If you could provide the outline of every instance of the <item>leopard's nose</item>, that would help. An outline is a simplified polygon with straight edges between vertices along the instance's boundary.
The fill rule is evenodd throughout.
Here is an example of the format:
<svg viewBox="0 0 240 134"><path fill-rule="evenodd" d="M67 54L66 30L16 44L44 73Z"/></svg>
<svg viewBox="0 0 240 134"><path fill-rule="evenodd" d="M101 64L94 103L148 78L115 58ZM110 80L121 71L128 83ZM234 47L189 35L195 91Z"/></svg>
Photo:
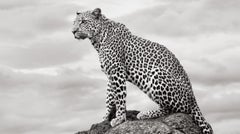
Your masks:
<svg viewBox="0 0 240 134"><path fill-rule="evenodd" d="M72 33L75 34L78 30L78 28L73 28Z"/></svg>

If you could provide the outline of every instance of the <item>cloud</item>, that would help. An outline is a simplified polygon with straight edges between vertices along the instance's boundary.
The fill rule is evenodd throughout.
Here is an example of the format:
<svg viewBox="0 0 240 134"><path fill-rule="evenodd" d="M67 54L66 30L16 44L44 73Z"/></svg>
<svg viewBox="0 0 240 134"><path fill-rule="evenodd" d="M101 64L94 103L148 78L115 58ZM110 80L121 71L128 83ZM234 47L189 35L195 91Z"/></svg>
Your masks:
<svg viewBox="0 0 240 134"><path fill-rule="evenodd" d="M240 132L238 125L240 121L239 119L228 119L230 120L226 120L221 122L217 122L217 123L213 125L214 131L215 133L222 134L228 133L229 134L239 134ZM232 129L229 129L230 128Z"/></svg>
<svg viewBox="0 0 240 134"><path fill-rule="evenodd" d="M227 4L223 1L211 1L203 0L201 1L194 1L182 2L172 1L157 5L153 7L139 11L124 17L119 20L126 24L133 31L137 33L146 34L157 34L163 36L174 36L178 37L185 36L193 36L205 34L224 33L238 33L240 28L239 23L240 19L236 17L239 10L238 6L240 1L234 1Z"/></svg>
<svg viewBox="0 0 240 134"><path fill-rule="evenodd" d="M0 10L10 10L22 7L35 6L39 4L39 1L27 0L22 0L21 2L17 0L11 0L9 1L1 1L0 4Z"/></svg>
<svg viewBox="0 0 240 134"><path fill-rule="evenodd" d="M71 122L72 119L75 124L75 128L77 130L80 124L82 128L90 126L90 121L88 125L83 119L87 113L95 112L104 113L105 91L106 81L101 79L96 78L96 79L88 77L88 75L80 69L74 70L61 70L57 76L47 75L33 74L15 73L11 68L1 67L0 72L0 95L1 97L0 118L5 124L1 126L1 133L9 132L14 133L19 133L51 132L49 131L62 133L65 131L72 131L74 128L68 126L70 125L64 122ZM101 119L100 114L99 117L94 116L92 117L88 117L93 123L96 118L100 121ZM91 106L90 104L86 102L91 102Z"/></svg>
<svg viewBox="0 0 240 134"><path fill-rule="evenodd" d="M71 22L69 18L73 14L75 14L75 11L82 7L69 3L64 4L60 2L57 4L48 3L48 5L41 4L37 6L25 7L18 9L19 8L0 12L0 18L6 18L1 21L0 32L1 38L0 36L1 55L0 53L1 64L17 68L38 68L52 66L62 64L66 64L70 62L74 62L80 60L82 55L88 52L90 47L85 47L86 44L91 45L87 41L79 43L78 41L74 39L71 32L72 24L72 19Z"/></svg>
<svg viewBox="0 0 240 134"><path fill-rule="evenodd" d="M6 65L17 68L37 68L46 67L64 64L75 62L81 59L83 55L84 55L88 52L91 47L90 42L84 41L86 42L80 42L76 40L74 40L71 34L72 33L68 33L71 35L65 36L66 35L59 33L61 34L51 36L47 37L42 37L38 39L32 41L28 41L30 42L24 45L27 47L7 47L0 50L2 56L0 57L1 61L0 63ZM90 47L85 47L88 46Z"/></svg>
<svg viewBox="0 0 240 134"><path fill-rule="evenodd" d="M74 13L77 9L82 7L71 4L66 3L66 4L60 2L57 4L50 3L40 4L39 4L35 6L25 7L23 7L19 9L4 10L0 12L0 14L1 18L5 18L0 22L2 22L0 27L1 29L1 35L9 36L9 38L13 38L18 39L25 37L25 38L29 38L42 35L43 34L48 34L52 32L55 32L63 30L69 27L72 23L70 24L67 19L67 17ZM7 34L11 34L13 36L11 36Z"/></svg>
<svg viewBox="0 0 240 134"><path fill-rule="evenodd" d="M198 84L194 86L193 85L195 93L196 91L197 100L199 101L199 105L201 105L204 109L205 112L209 114L216 113L238 113L239 110L240 112L240 108L239 107L235 107L239 102L240 100L238 96L240 95L240 90L239 92L240 85L239 81L238 83L233 83L226 85L214 85L216 86L208 85L203 85Z"/></svg>

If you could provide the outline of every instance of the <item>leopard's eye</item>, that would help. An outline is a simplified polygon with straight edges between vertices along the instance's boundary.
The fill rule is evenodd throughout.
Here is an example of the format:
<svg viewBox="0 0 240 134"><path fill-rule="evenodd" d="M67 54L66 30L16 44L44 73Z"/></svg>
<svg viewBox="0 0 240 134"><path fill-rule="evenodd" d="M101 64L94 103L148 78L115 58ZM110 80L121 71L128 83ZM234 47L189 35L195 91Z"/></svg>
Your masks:
<svg viewBox="0 0 240 134"><path fill-rule="evenodd" d="M78 21L80 22L78 23L79 25L86 24L88 20L85 20L83 19Z"/></svg>
<svg viewBox="0 0 240 134"><path fill-rule="evenodd" d="M86 20L82 20L81 24L82 23L86 23L88 21Z"/></svg>

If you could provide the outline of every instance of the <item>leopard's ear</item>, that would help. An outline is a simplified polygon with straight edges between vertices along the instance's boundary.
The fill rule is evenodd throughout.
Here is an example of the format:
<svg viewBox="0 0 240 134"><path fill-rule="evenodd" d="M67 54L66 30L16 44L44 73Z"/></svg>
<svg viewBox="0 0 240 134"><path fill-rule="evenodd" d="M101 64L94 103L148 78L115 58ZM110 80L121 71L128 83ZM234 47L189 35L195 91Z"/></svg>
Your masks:
<svg viewBox="0 0 240 134"><path fill-rule="evenodd" d="M95 18L98 19L99 19L99 18L102 14L101 13L101 9L99 8L94 9L92 12L92 16L93 14Z"/></svg>

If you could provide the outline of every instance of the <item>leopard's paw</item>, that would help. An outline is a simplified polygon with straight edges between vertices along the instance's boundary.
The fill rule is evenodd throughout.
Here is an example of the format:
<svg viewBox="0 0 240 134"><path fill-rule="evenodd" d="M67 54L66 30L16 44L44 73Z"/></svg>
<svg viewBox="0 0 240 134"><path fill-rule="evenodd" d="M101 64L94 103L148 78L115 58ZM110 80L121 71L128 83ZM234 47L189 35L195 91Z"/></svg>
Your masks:
<svg viewBox="0 0 240 134"><path fill-rule="evenodd" d="M113 119L112 119L110 123L112 127L114 127L122 123L127 119L123 117L118 117Z"/></svg>
<svg viewBox="0 0 240 134"><path fill-rule="evenodd" d="M103 116L103 121L108 120L109 120L109 116L108 115L104 115L106 116Z"/></svg>
<svg viewBox="0 0 240 134"><path fill-rule="evenodd" d="M139 112L137 115L137 119L141 120L145 119L149 119L150 117L147 112Z"/></svg>

